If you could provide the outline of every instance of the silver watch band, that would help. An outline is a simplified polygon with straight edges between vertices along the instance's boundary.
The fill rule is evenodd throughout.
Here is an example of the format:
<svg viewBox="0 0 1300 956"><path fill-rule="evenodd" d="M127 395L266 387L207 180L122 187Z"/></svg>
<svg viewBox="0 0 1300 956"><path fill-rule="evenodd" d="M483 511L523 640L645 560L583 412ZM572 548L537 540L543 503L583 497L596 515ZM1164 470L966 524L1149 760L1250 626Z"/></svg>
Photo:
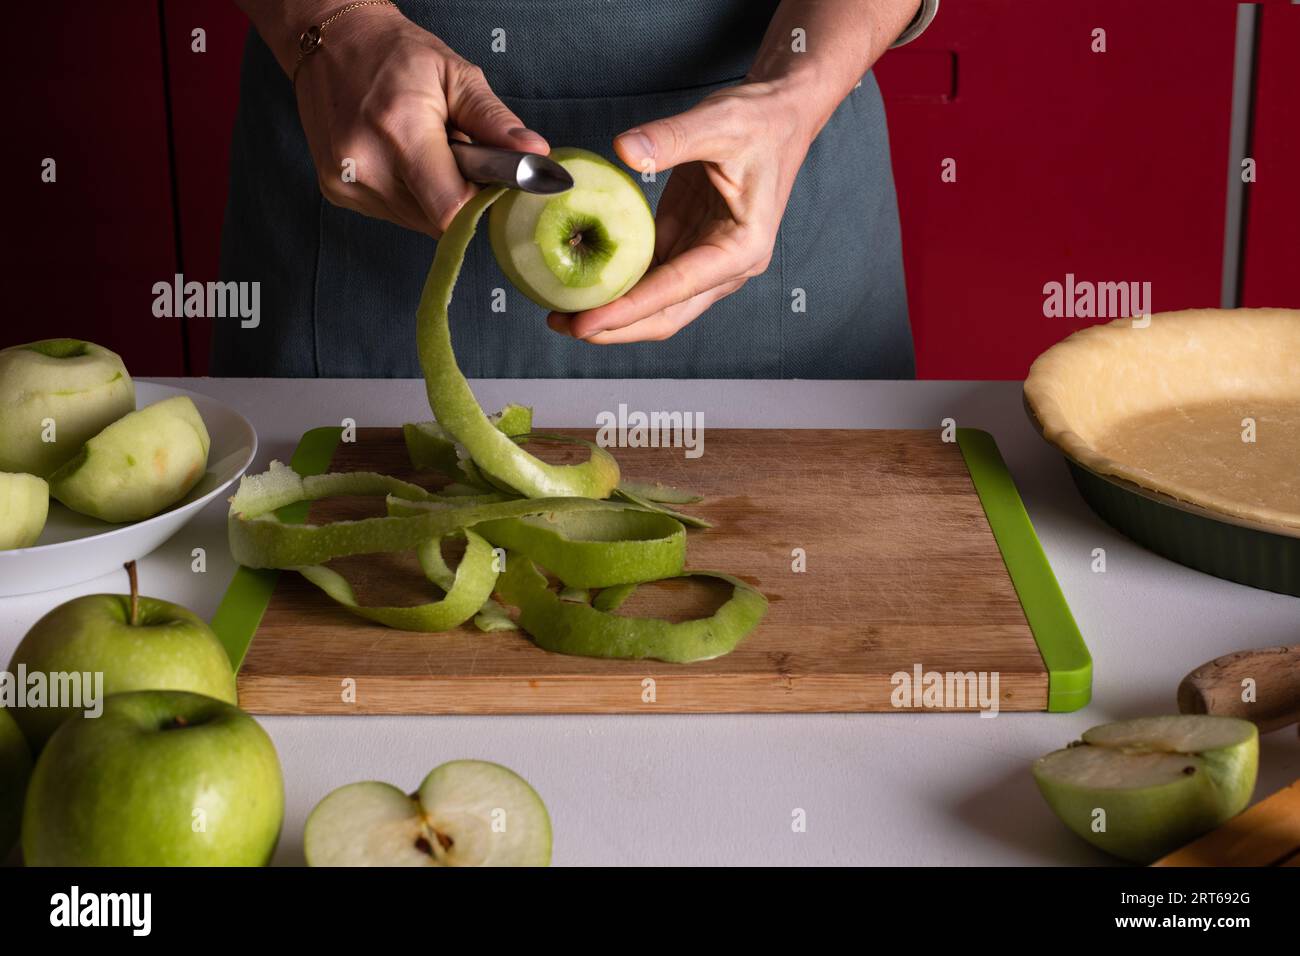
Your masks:
<svg viewBox="0 0 1300 956"><path fill-rule="evenodd" d="M921 5L913 19L895 41L890 45L890 49L896 48L906 44L917 38L925 31L936 16L939 6L940 0L922 0Z"/></svg>

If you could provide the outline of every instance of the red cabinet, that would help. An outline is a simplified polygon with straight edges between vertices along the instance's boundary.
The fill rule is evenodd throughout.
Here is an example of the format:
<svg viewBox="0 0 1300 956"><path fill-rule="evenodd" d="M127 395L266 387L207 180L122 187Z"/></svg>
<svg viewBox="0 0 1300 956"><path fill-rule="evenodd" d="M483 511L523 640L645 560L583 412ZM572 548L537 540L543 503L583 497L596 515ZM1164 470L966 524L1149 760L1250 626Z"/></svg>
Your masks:
<svg viewBox="0 0 1300 956"><path fill-rule="evenodd" d="M1154 311L1219 304L1236 5L1165 0L1056 3L965 0L943 4L930 30L910 46L886 54L876 69L886 101L902 224L907 285L920 377L1021 379L1035 355L1070 332L1099 320L1044 316L1044 284L1051 282L1150 282ZM951 62L952 90L943 92L938 63ZM955 161L955 182L941 179L944 161ZM1105 52L1093 52L1095 30L1104 30Z"/></svg>
<svg viewBox="0 0 1300 956"><path fill-rule="evenodd" d="M154 318L152 285L171 279L176 267L172 197L159 25L156 4L136 1L123 4L81 2L33 4L10 10L5 66L14 121L6 147L10 240L5 244L6 312L0 346L51 336L76 336L92 339L121 353L133 371L158 374L180 373L181 329L176 320ZM43 162L54 160L54 182L42 181Z"/></svg>
<svg viewBox="0 0 1300 956"><path fill-rule="evenodd" d="M187 279L205 282L218 279L221 231L228 185L229 142L238 102L239 71L248 23L231 0L163 0L163 11L172 119L181 268ZM187 342L190 374L207 375L211 320L189 318Z"/></svg>
<svg viewBox="0 0 1300 956"><path fill-rule="evenodd" d="M1300 307L1300 182L1300 33L1300 5L1279 2L1262 8L1257 52L1251 141L1247 150L1256 163L1256 182L1246 185L1244 246L1241 273L1243 306Z"/></svg>

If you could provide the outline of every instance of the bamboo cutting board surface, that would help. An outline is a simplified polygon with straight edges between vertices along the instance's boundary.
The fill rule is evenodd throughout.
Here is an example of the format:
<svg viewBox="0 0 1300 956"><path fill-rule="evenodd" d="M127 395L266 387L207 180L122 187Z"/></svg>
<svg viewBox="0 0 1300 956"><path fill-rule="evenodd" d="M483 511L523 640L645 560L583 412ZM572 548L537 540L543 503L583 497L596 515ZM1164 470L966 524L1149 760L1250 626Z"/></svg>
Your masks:
<svg viewBox="0 0 1300 956"><path fill-rule="evenodd" d="M393 630L353 616L293 572L247 572L274 579L274 588L238 674L242 707L260 714L893 711L891 676L898 672L998 672L1000 710L1048 710L1049 674L960 447L931 431L817 430L708 430L701 458L687 459L682 448L613 448L626 478L685 486L706 496L686 509L714 522L715 528L688 531L687 567L728 571L756 585L771 601L766 620L727 657L687 665L586 658L545 653L519 632L482 633L470 624L450 633L424 634ZM424 581L413 553L344 558L331 564L351 579L362 604L411 604L437 599L438 592ZM327 467L306 470L377 471L438 488L443 479L411 470L399 428L358 429L355 442L337 444ZM675 582L642 587L619 613L680 619L712 613L728 592L705 584ZM383 500L335 499L311 504L309 523L382 514ZM569 449L548 445L540 451L550 461L576 460ZM806 553L806 571L794 571L796 548ZM213 626L230 631L224 606ZM226 601L235 602L239 577Z"/></svg>

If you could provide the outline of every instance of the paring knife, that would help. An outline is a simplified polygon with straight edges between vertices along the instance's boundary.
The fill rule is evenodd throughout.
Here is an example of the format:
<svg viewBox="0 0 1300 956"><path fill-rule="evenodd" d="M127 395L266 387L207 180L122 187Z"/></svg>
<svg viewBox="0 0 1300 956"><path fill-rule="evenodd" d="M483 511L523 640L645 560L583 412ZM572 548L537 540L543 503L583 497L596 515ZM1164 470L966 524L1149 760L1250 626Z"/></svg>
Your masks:
<svg viewBox="0 0 1300 956"><path fill-rule="evenodd" d="M574 186L572 177L561 165L546 157L537 154L457 141L452 141L450 145L462 175L468 180L475 183L506 186L537 194L555 194L567 191Z"/></svg>

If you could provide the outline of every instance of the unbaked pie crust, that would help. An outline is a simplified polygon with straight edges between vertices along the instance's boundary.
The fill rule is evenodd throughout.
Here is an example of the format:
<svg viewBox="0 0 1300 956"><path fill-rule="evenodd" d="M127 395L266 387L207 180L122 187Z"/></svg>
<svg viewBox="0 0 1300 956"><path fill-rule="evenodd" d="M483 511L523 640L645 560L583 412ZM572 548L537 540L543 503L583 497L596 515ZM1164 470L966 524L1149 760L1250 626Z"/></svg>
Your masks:
<svg viewBox="0 0 1300 956"><path fill-rule="evenodd" d="M1024 389L1026 401L1046 439L1083 467L1240 522L1300 532L1300 310L1244 309L1240 310L1192 310L1152 315L1148 326L1130 317L1081 330L1045 352L1032 364Z"/></svg>

